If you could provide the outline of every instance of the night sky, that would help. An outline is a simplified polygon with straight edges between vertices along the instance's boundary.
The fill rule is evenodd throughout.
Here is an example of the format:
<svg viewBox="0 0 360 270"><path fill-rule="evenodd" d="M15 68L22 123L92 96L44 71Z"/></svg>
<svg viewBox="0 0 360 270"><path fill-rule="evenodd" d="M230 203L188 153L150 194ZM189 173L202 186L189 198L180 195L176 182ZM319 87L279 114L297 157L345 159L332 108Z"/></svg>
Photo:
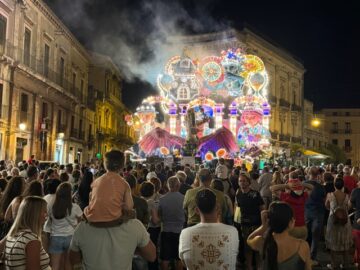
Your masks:
<svg viewBox="0 0 360 270"><path fill-rule="evenodd" d="M84 45L89 49L110 55L121 69L127 79L124 83L123 99L125 104L134 109L144 97L155 93L154 87L148 82L143 74L147 64L151 64L160 52L156 49L158 44L170 34L206 33L223 30L233 27L240 30L245 24L266 38L289 52L302 61L306 70L305 77L305 97L313 101L317 109L328 107L347 107L360 108L360 89L357 84L360 79L360 41L360 10L353 0L333 3L318 1L308 4L302 1L287 1L284 5L274 4L270 1L241 1L211 0L173 1L159 0L153 1L127 0L45 0L49 5Z"/></svg>

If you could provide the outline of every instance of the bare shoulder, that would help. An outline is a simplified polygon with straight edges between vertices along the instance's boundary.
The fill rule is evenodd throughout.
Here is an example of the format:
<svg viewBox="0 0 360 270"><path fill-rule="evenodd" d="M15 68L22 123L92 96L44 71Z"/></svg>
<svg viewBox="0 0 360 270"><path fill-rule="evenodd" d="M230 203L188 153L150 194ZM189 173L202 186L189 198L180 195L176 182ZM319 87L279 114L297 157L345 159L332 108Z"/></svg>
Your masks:
<svg viewBox="0 0 360 270"><path fill-rule="evenodd" d="M301 256L304 261L308 260L307 259L310 255L310 249L307 241L303 240L298 240L299 242L299 250L298 252L300 256Z"/></svg>

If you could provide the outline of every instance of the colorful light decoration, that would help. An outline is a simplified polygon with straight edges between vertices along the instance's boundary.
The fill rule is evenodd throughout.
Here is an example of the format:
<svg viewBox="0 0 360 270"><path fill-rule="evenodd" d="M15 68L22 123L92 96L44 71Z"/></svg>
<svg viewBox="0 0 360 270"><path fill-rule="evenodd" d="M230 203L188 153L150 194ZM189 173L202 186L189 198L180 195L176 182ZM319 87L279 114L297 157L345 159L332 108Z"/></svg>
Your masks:
<svg viewBox="0 0 360 270"><path fill-rule="evenodd" d="M160 153L165 156L169 155L170 153L169 149L166 147L161 147L160 149Z"/></svg>
<svg viewBox="0 0 360 270"><path fill-rule="evenodd" d="M127 116L125 120L128 124L136 125L140 121L139 129L142 135L157 126L161 126L172 134L184 138L195 136L199 139L204 136L212 134L224 127L228 128L237 140L241 152L250 156L252 149L258 149L265 150L269 148L269 121L271 113L271 108L267 100L268 76L264 63L258 56L247 54L242 49L229 49L217 55L212 55L199 59L192 59L186 53L170 58L164 68L163 73L158 75L157 84L160 96L146 98L133 117ZM155 123L154 104L159 104L165 116L164 123ZM196 126L188 126L188 119L192 119ZM224 116L225 105L228 109L228 113ZM210 158L210 154L206 153L205 157Z"/></svg>
<svg viewBox="0 0 360 270"><path fill-rule="evenodd" d="M218 149L220 150L217 150L216 154L217 158L223 158L225 157L227 153L226 149L222 148Z"/></svg>
<svg viewBox="0 0 360 270"><path fill-rule="evenodd" d="M211 152L207 152L205 155L205 160L208 162L212 161L214 158L214 154Z"/></svg>

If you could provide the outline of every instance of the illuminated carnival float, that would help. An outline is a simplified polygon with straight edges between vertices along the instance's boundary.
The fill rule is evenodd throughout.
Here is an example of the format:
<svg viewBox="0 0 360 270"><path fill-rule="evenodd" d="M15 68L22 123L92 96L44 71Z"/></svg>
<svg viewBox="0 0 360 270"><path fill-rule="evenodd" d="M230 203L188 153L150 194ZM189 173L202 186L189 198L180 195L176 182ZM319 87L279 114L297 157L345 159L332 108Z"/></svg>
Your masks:
<svg viewBox="0 0 360 270"><path fill-rule="evenodd" d="M133 125L139 136L139 143L129 151L138 158L145 158L149 156L157 156L164 157L168 155L183 156L197 156L209 161L216 157L232 158L246 160L268 153L271 147L270 143L269 122L271 109L267 99L268 75L263 62L258 56L247 54L239 49L231 49L221 52L220 56L209 56L202 59L193 59L186 55L172 57L165 66L163 71L157 78L158 96L152 96L145 99L133 115L127 115L125 119L128 125ZM165 116L159 122L157 116L160 112Z"/></svg>

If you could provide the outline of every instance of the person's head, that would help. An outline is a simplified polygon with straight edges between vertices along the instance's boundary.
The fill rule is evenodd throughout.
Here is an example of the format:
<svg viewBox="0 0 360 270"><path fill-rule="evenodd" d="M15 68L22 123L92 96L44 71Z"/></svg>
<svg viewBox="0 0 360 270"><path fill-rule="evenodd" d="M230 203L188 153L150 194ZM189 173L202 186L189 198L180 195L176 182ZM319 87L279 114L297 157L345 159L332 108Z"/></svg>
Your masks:
<svg viewBox="0 0 360 270"><path fill-rule="evenodd" d="M311 179L315 180L317 179L319 175L319 171L317 167L316 166L312 166L309 171L309 174Z"/></svg>
<svg viewBox="0 0 360 270"><path fill-rule="evenodd" d="M53 179L54 178L58 178L57 171L51 168L49 168L46 170L45 179L45 180L49 178Z"/></svg>
<svg viewBox="0 0 360 270"><path fill-rule="evenodd" d="M81 176L81 171L79 170L74 170L72 174L73 178L74 178L75 182L79 180Z"/></svg>
<svg viewBox="0 0 360 270"><path fill-rule="evenodd" d="M220 158L219 160L219 164L224 165L225 163L225 162L224 158Z"/></svg>
<svg viewBox="0 0 360 270"><path fill-rule="evenodd" d="M178 178L179 177L173 176L169 178L168 178L167 182L168 190L169 188L170 192L174 192L178 191L180 186L180 182Z"/></svg>
<svg viewBox="0 0 360 270"><path fill-rule="evenodd" d="M219 191L224 192L224 186L222 180L218 179L213 179L210 186L212 188Z"/></svg>
<svg viewBox="0 0 360 270"><path fill-rule="evenodd" d="M71 164L67 164L65 167L66 172L70 174L72 173L73 169L73 165Z"/></svg>
<svg viewBox="0 0 360 270"><path fill-rule="evenodd" d="M23 192L25 188L25 181L23 177L15 177L11 178L7 185L2 197L0 205L1 209L1 213L4 214L11 202L14 198L20 196Z"/></svg>
<svg viewBox="0 0 360 270"><path fill-rule="evenodd" d="M155 177L154 177L150 179L150 181L153 185L154 184L155 189L155 193L159 192L161 188L161 182L159 178Z"/></svg>
<svg viewBox="0 0 360 270"><path fill-rule="evenodd" d="M351 174L351 170L350 167L346 166L343 168L343 172L345 176L349 176Z"/></svg>
<svg viewBox="0 0 360 270"><path fill-rule="evenodd" d="M336 190L342 190L344 186L344 180L342 178L338 177L337 177L334 182L334 186Z"/></svg>
<svg viewBox="0 0 360 270"><path fill-rule="evenodd" d="M38 181L32 181L26 188L23 193L22 196L24 197L31 196L35 196L42 197L43 195L43 189L42 184Z"/></svg>
<svg viewBox="0 0 360 270"><path fill-rule="evenodd" d="M279 184L283 184L281 174L279 171L275 171L273 174L272 179L272 184L276 185Z"/></svg>
<svg viewBox="0 0 360 270"><path fill-rule="evenodd" d="M269 171L270 171L268 166L265 166L262 171L262 173L269 173Z"/></svg>
<svg viewBox="0 0 360 270"><path fill-rule="evenodd" d="M69 177L68 173L64 172L60 174L59 179L62 183L64 182L68 182L69 181Z"/></svg>
<svg viewBox="0 0 360 270"><path fill-rule="evenodd" d="M44 181L43 186L43 190L45 195L50 194L55 194L57 188L61 183L59 179L48 179Z"/></svg>
<svg viewBox="0 0 360 270"><path fill-rule="evenodd" d="M247 174L243 173L242 172L239 176L239 185L242 190L247 190L249 189L251 184L251 180L249 176Z"/></svg>
<svg viewBox="0 0 360 270"><path fill-rule="evenodd" d="M343 171L344 165L341 163L337 165L337 173L342 173Z"/></svg>
<svg viewBox="0 0 360 270"><path fill-rule="evenodd" d="M141 196L145 198L149 198L153 196L155 191L155 185L150 182L143 182L141 185L140 192Z"/></svg>
<svg viewBox="0 0 360 270"><path fill-rule="evenodd" d="M212 179L211 174L209 169L204 168L199 171L198 175L200 182L204 185L210 185Z"/></svg>
<svg viewBox="0 0 360 270"><path fill-rule="evenodd" d="M325 172L323 175L323 181L326 183L332 183L334 182L334 178L331 172Z"/></svg>
<svg viewBox="0 0 360 270"><path fill-rule="evenodd" d="M69 215L71 215L72 205L72 188L70 183L64 182L58 186L58 187L55 194L55 198L54 203L52 208L52 212L55 219L60 219L64 218Z"/></svg>
<svg viewBox="0 0 360 270"><path fill-rule="evenodd" d="M1 174L2 178L6 179L8 175L7 170L5 169L3 170L2 170Z"/></svg>
<svg viewBox="0 0 360 270"><path fill-rule="evenodd" d="M216 196L214 192L209 189L205 188L197 192L195 200L196 204L198 210L200 215L210 215L215 213L216 211Z"/></svg>
<svg viewBox="0 0 360 270"><path fill-rule="evenodd" d="M137 181L135 176L131 174L130 174L125 177L125 178L131 189L131 190L135 190Z"/></svg>
<svg viewBox="0 0 360 270"><path fill-rule="evenodd" d="M28 167L27 170L27 175L29 180L34 180L38 178L38 170L34 165L33 167L32 165Z"/></svg>
<svg viewBox="0 0 360 270"><path fill-rule="evenodd" d="M273 270L277 269L278 264L277 260L278 248L274 238L273 233L277 234L282 233L285 231L293 228L295 223L293 212L291 206L284 202L274 202L270 204L268 212L268 229L265 235L264 243L263 248L263 258L266 263L269 267L269 269Z"/></svg>
<svg viewBox="0 0 360 270"><path fill-rule="evenodd" d="M7 184L8 183L6 179L2 178L0 178L0 193L4 192L6 188Z"/></svg>
<svg viewBox="0 0 360 270"><path fill-rule="evenodd" d="M14 176L12 177L19 176L20 171L19 170L17 167L13 167L11 170L11 175Z"/></svg>
<svg viewBox="0 0 360 270"><path fill-rule="evenodd" d="M42 231L43 226L45 222L47 215L47 204L45 200L40 197L33 196L29 196L24 198L21 203L16 217L12 226L8 234L10 236L14 236L20 231L25 229L29 229L38 236L39 240L40 239Z"/></svg>
<svg viewBox="0 0 360 270"><path fill-rule="evenodd" d="M183 171L178 171L175 176L176 176L181 183L184 183L186 181L187 177L186 173Z"/></svg>

